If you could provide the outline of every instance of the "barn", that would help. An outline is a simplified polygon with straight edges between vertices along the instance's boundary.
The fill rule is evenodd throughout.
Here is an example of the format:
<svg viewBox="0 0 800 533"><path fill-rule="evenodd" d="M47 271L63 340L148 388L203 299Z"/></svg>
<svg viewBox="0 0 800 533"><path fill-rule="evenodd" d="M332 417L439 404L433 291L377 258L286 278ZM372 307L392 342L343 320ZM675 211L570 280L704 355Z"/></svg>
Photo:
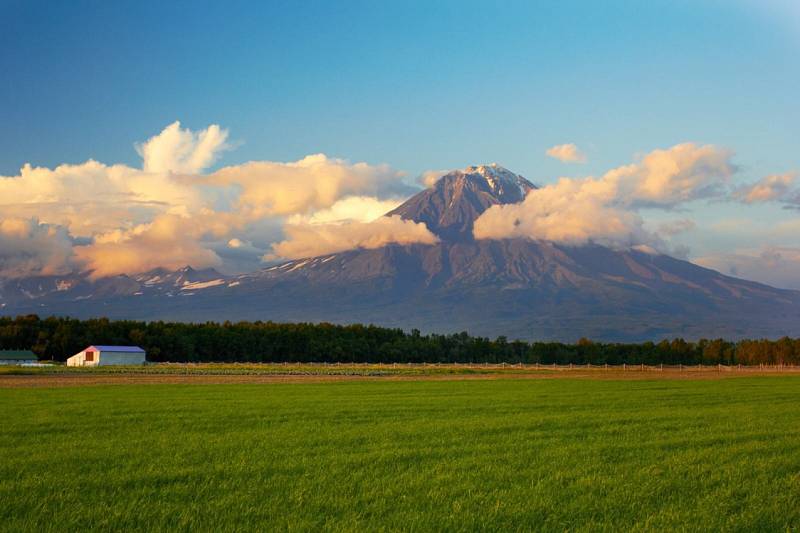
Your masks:
<svg viewBox="0 0 800 533"><path fill-rule="evenodd" d="M38 358L31 350L0 350L0 365L28 365L38 363Z"/></svg>
<svg viewBox="0 0 800 533"><path fill-rule="evenodd" d="M116 346L94 345L88 347L82 351L67 359L67 366L98 366L121 365L138 365L146 363L146 352L142 348L134 346Z"/></svg>

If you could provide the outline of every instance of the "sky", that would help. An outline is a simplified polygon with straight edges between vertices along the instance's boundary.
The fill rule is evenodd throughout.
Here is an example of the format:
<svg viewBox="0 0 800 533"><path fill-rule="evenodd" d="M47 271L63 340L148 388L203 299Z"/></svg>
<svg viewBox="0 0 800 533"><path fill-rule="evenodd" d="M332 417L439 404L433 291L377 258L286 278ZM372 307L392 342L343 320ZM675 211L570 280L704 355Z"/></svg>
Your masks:
<svg viewBox="0 0 800 533"><path fill-rule="evenodd" d="M492 212L480 225L492 239L506 236L504 217L527 216L524 236L575 244L590 240L616 246L646 246L736 275L788 288L800 288L800 129L800 6L791 0L452 2L63 2L0 0L0 231L0 275L15 276L90 267L99 275L190 263L235 272L298 255L395 242L430 242L426 228L375 217L413 193L423 174L495 161L545 188L516 212ZM610 222L601 231L578 219L583 208Z"/></svg>

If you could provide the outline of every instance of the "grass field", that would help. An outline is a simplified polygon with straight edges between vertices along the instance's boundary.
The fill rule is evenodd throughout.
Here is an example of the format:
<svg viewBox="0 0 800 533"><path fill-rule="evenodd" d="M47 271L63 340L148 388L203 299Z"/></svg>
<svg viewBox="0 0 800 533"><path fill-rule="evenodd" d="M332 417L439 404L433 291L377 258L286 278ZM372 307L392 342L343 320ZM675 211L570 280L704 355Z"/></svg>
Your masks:
<svg viewBox="0 0 800 533"><path fill-rule="evenodd" d="M45 388L0 388L0 529L7 531L88 530L415 530L601 530L780 531L800 529L800 377L776 376L705 380L599 380L371 381L246 385L128 385Z"/></svg>

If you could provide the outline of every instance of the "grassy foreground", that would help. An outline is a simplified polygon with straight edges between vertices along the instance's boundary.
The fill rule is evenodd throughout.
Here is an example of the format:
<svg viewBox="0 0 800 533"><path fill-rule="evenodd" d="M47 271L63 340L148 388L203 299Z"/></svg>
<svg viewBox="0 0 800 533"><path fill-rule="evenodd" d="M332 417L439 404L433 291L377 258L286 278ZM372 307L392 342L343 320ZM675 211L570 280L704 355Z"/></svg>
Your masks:
<svg viewBox="0 0 800 533"><path fill-rule="evenodd" d="M0 389L0 529L8 531L87 530L451 530L723 530L738 531L797 530L800 526L800 377L751 377L713 381L504 380L500 381L357 382L253 385L159 385Z"/></svg>

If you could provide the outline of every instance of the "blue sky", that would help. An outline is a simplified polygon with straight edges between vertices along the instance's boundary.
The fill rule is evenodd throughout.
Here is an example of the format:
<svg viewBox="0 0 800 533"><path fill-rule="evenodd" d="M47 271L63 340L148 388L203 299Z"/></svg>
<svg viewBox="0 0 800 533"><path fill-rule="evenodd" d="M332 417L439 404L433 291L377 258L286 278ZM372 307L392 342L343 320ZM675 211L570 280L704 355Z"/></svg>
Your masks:
<svg viewBox="0 0 800 533"><path fill-rule="evenodd" d="M253 160L294 161L315 153L373 164L385 163L413 177L425 171L496 161L542 185L562 176L600 175L652 150L690 141L732 149L738 171L731 179L743 183L800 169L798 88L800 84L800 11L791 1L709 1L383 2L53 2L1 0L0 15L0 176L16 176L24 163L49 167L92 160L142 166L133 144L148 139L176 120L196 132L216 123L227 129L234 149L223 152L212 168ZM701 229L679 239L697 255L756 246L763 235L737 240L706 231L713 224L730 219L790 221L798 212L771 205L746 206L704 202L683 207ZM573 142L588 156L586 165L566 165L545 155L546 148ZM800 239L776 239L775 246L800 246ZM674 214L657 211L652 220L675 218Z"/></svg>

